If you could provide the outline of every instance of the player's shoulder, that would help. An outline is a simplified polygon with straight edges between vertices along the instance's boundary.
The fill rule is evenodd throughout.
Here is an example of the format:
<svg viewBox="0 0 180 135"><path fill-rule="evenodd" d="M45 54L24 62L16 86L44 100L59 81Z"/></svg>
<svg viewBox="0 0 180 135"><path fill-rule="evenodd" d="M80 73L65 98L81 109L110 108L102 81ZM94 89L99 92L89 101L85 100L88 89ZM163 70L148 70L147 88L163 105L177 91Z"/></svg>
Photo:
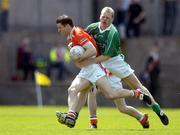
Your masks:
<svg viewBox="0 0 180 135"><path fill-rule="evenodd" d="M110 28L109 34L108 35L108 39L117 38L121 37L120 36L120 35L116 27L112 24Z"/></svg>
<svg viewBox="0 0 180 135"><path fill-rule="evenodd" d="M97 21L96 23L92 23L86 27L86 30L93 29L94 29L98 28L98 24L99 24Z"/></svg>
<svg viewBox="0 0 180 135"><path fill-rule="evenodd" d="M79 27L75 27L74 32L75 33L80 33L84 31L83 28Z"/></svg>
<svg viewBox="0 0 180 135"><path fill-rule="evenodd" d="M84 32L83 28L79 27L75 27L73 30L72 36L73 35L75 37L82 35Z"/></svg>
<svg viewBox="0 0 180 135"><path fill-rule="evenodd" d="M112 24L111 26L111 30L115 32L118 32L117 28Z"/></svg>
<svg viewBox="0 0 180 135"><path fill-rule="evenodd" d="M73 27L72 40L74 44L79 44L79 45L84 43L87 39L87 35L86 32L82 29L84 28L79 27L75 27L74 29Z"/></svg>
<svg viewBox="0 0 180 135"><path fill-rule="evenodd" d="M87 26L90 27L97 27L99 23L97 21L96 23L92 23L89 25Z"/></svg>
<svg viewBox="0 0 180 135"><path fill-rule="evenodd" d="M112 24L111 27L110 31L111 35L114 35L119 36L120 34L115 26Z"/></svg>

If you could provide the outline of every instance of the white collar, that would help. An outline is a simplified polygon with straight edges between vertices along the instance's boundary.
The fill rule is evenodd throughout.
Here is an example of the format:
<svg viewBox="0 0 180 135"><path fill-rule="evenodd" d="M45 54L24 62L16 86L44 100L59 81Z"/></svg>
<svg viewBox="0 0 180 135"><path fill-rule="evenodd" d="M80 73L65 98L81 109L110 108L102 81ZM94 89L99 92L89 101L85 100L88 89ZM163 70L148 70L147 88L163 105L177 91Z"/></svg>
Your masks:
<svg viewBox="0 0 180 135"><path fill-rule="evenodd" d="M100 27L100 23L99 21L98 26L100 33L102 33L106 31L109 31L112 25L112 23L110 26L103 30L102 31Z"/></svg>

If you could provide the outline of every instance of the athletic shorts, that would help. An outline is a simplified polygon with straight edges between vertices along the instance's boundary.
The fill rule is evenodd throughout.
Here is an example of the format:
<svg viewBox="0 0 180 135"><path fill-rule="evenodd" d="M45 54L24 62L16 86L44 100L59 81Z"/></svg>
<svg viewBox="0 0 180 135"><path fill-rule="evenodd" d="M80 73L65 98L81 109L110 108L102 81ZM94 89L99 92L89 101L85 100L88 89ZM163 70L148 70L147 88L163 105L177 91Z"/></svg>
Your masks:
<svg viewBox="0 0 180 135"><path fill-rule="evenodd" d="M116 89L122 88L122 86L121 79L113 75L112 75L108 77L107 78L111 85L111 88L114 90L118 90Z"/></svg>
<svg viewBox="0 0 180 135"><path fill-rule="evenodd" d="M133 72L134 74L134 70L130 67L129 63L128 65L124 60L124 57L120 55L113 57L108 60L101 63L104 67L108 69L112 74L122 79L123 78L124 78L132 74Z"/></svg>
<svg viewBox="0 0 180 135"><path fill-rule="evenodd" d="M93 84L95 84L97 80L98 80L102 77L106 75L103 69L97 64L94 64L90 65L86 67L82 68L77 76L78 77L80 77L88 80Z"/></svg>

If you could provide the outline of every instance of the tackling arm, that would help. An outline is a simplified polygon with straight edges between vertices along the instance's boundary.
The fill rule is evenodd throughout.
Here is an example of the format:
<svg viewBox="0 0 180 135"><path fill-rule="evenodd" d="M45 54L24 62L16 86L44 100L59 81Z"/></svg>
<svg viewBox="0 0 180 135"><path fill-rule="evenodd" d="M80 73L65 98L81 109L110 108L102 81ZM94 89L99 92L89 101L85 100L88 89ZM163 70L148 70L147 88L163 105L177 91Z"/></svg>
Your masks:
<svg viewBox="0 0 180 135"><path fill-rule="evenodd" d="M101 55L95 58L91 58L84 60L78 62L78 67L82 67L81 68L89 65L92 64L96 63L97 64L104 61L108 60L110 57L109 56Z"/></svg>

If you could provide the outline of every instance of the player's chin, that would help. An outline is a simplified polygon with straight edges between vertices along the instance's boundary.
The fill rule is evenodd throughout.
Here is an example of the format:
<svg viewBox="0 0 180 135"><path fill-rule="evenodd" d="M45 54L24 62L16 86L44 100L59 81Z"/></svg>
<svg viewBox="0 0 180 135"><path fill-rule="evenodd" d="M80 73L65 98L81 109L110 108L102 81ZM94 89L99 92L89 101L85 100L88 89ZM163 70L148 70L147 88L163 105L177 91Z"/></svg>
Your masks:
<svg viewBox="0 0 180 135"><path fill-rule="evenodd" d="M105 22L102 24L103 28L107 28L108 26L109 25Z"/></svg>

